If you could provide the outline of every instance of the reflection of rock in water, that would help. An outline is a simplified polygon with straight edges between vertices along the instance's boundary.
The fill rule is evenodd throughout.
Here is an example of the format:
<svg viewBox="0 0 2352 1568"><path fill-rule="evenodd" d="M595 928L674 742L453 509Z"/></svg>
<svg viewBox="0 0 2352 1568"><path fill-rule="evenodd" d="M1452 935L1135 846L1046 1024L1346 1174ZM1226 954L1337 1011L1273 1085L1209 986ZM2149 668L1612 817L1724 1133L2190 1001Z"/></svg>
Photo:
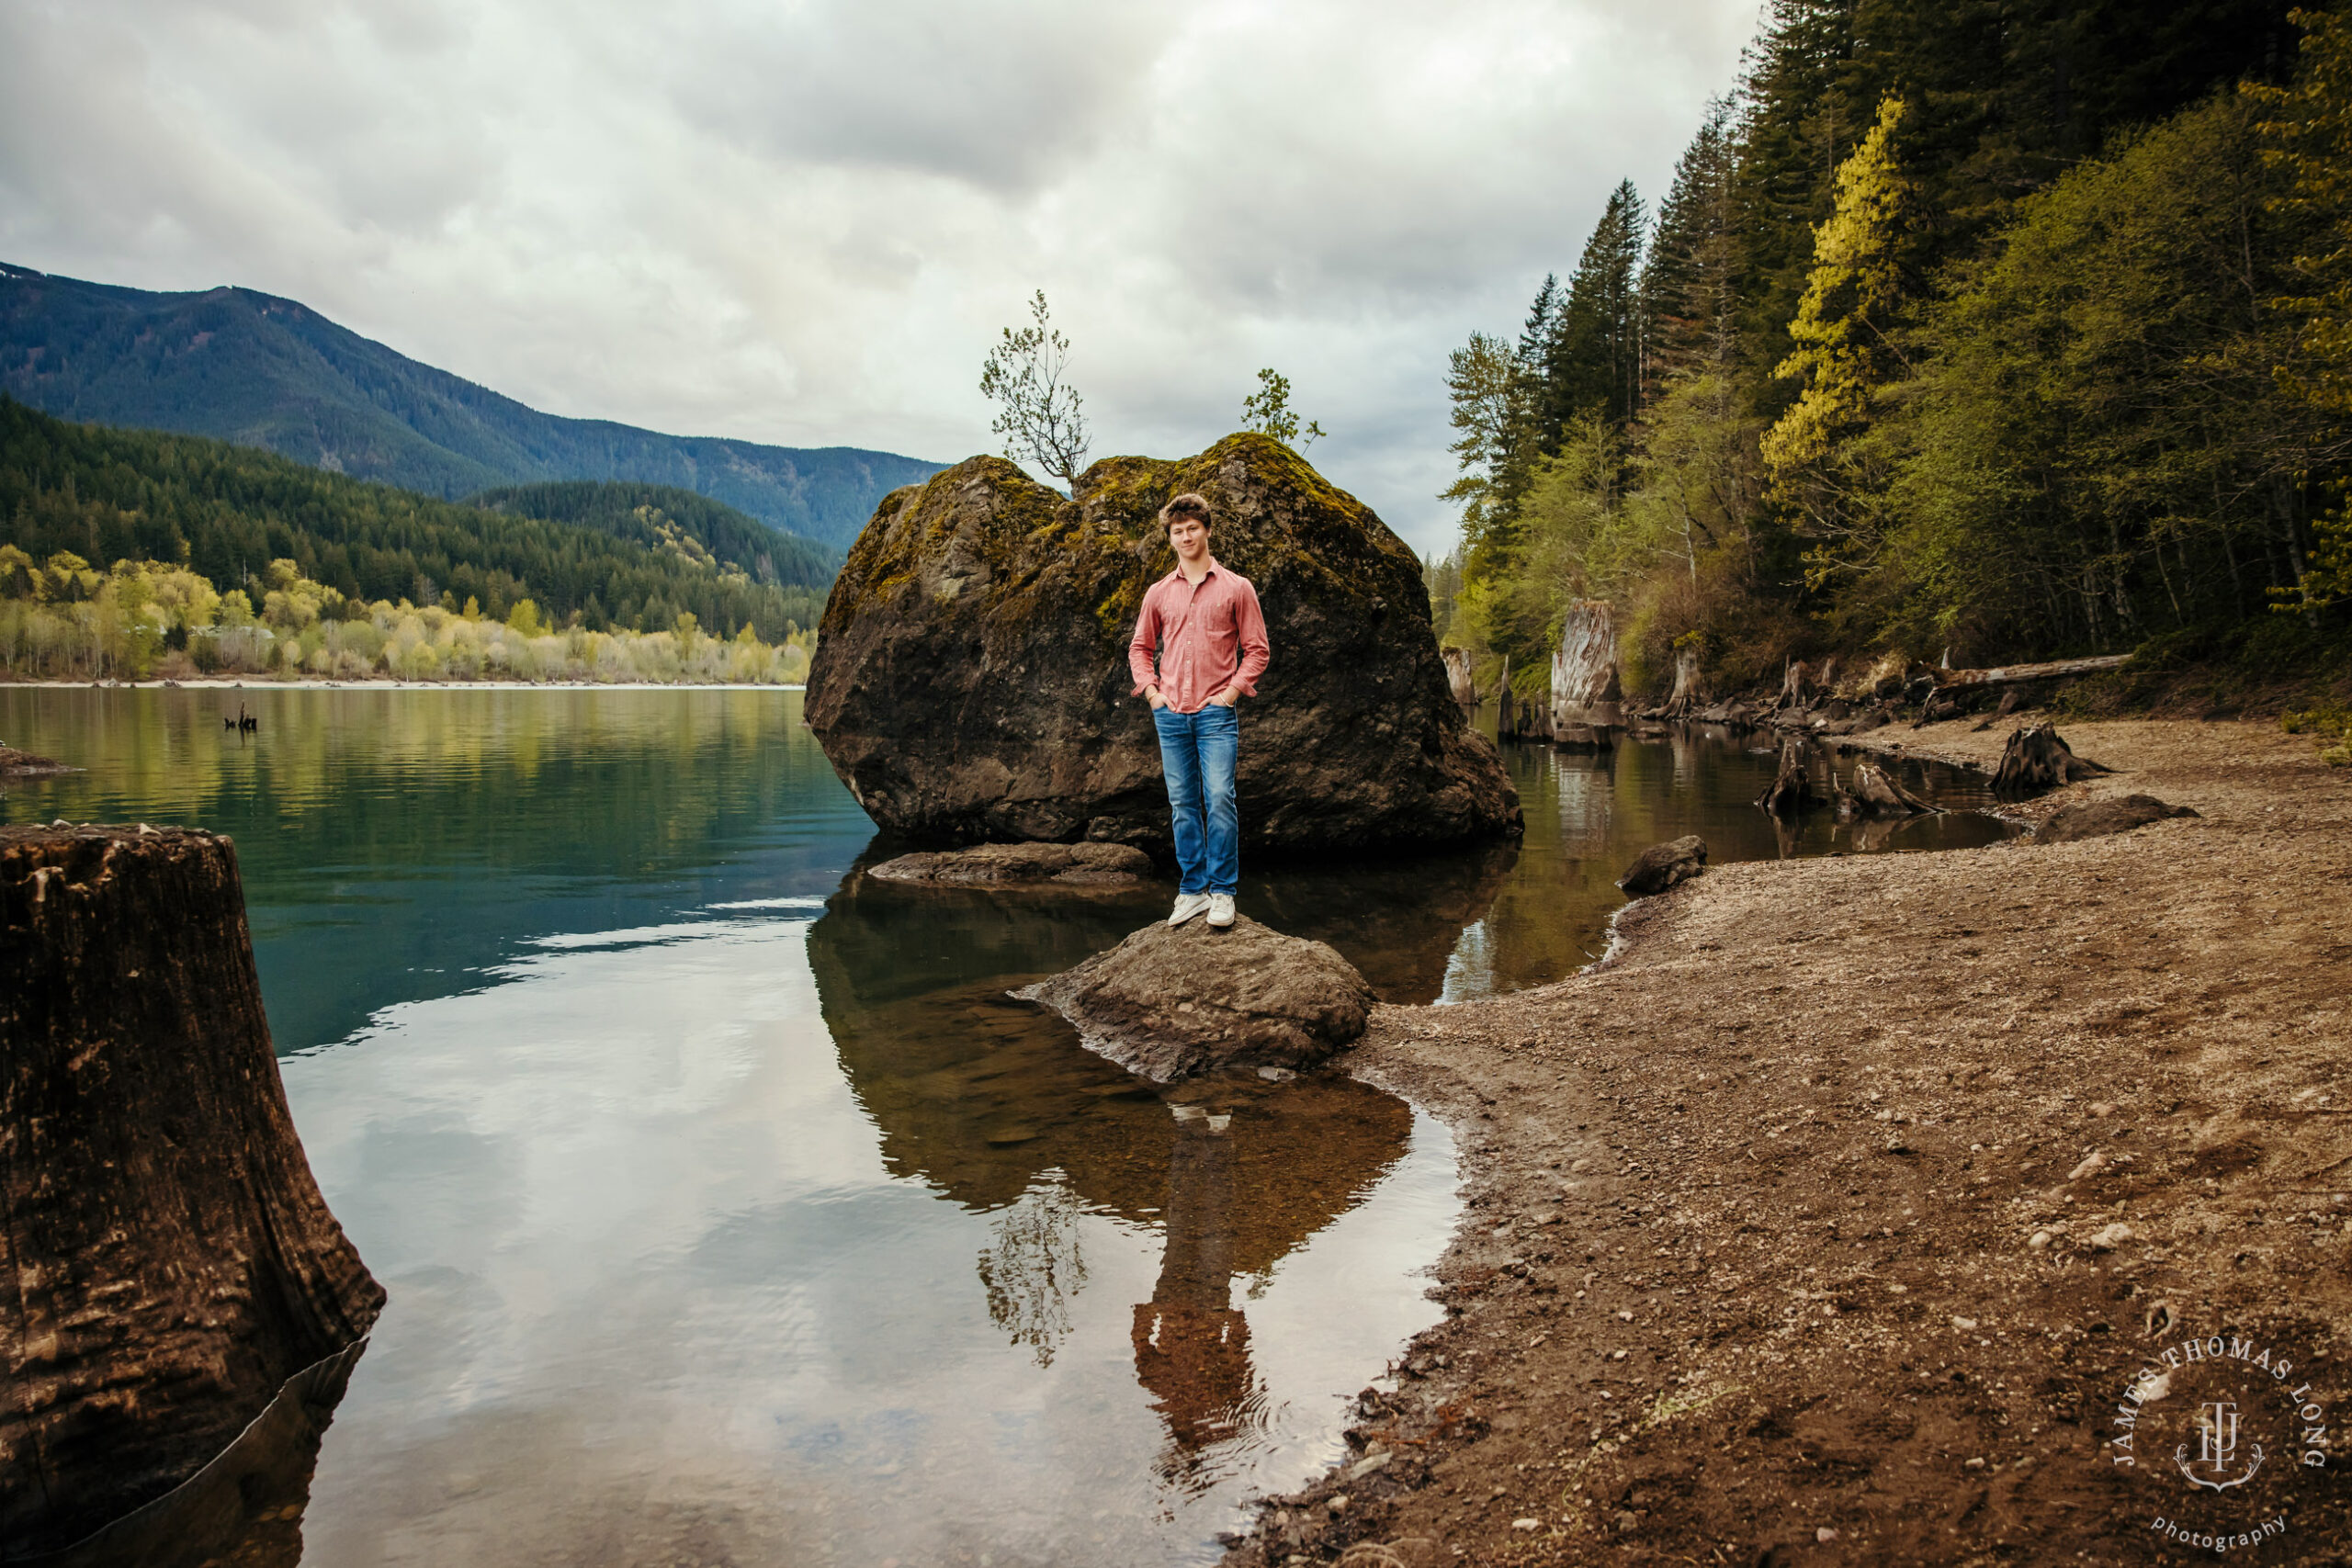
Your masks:
<svg viewBox="0 0 2352 1568"><path fill-rule="evenodd" d="M1183 1119L1170 1159L1163 1264L1150 1301L1136 1306L1132 1334L1137 1375L1169 1428L1172 1447L1161 1468L1166 1478L1179 1481L1199 1466L1202 1450L1238 1434L1256 1403L1257 1380L1249 1357L1249 1332L1245 1314L1228 1305L1236 1263L1234 1243L1238 1206L1245 1202L1235 1190L1234 1139L1204 1114Z"/></svg>
<svg viewBox="0 0 2352 1568"><path fill-rule="evenodd" d="M1516 839L1454 853L1368 856L1346 864L1308 863L1250 871L1241 898L1244 909L1287 934L1329 943L1359 970L1384 1001L1420 1005L1439 996L1451 955L1464 930L1485 917L1517 861L1521 849Z"/></svg>
<svg viewBox="0 0 2352 1568"><path fill-rule="evenodd" d="M996 1216L992 1225L997 1245L981 1252L977 1264L993 1321L1015 1344L1031 1348L1040 1367L1048 1366L1070 1327L1069 1298L1085 1283L1086 1270L1076 1224L1081 1206L1060 1179L1047 1179Z"/></svg>
<svg viewBox="0 0 2352 1568"><path fill-rule="evenodd" d="M303 1559L301 1524L322 1439L367 1342L296 1374L233 1444L179 1487L63 1551L20 1561L48 1568L293 1568Z"/></svg>
<svg viewBox="0 0 2352 1568"><path fill-rule="evenodd" d="M1069 966L1164 910L1162 899L1065 898L873 883L854 872L810 931L808 952L823 1013L854 1093L880 1131L882 1158L894 1176L926 1181L969 1208L998 1213L995 1241L978 1261L994 1318L1014 1341L1047 1359L1068 1328L1070 1297L1084 1278L1074 1221L1080 1208L1166 1227L1169 1247L1159 1289L1136 1318L1137 1369L1182 1448L1213 1441L1251 1394L1246 1326L1227 1306L1233 1277L1262 1274L1363 1198L1407 1149L1412 1111L1402 1100L1351 1079L1317 1074L1277 1085L1251 1077L1194 1080L1161 1090L1086 1050L1057 1015L1006 998L1006 989Z"/></svg>

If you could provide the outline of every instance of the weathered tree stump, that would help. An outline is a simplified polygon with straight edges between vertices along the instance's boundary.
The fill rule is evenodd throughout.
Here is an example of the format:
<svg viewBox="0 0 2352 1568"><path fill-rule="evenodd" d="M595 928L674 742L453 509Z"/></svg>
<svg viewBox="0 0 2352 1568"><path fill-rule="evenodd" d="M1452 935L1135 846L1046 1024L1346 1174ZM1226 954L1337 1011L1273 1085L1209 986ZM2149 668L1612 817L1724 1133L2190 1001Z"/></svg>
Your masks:
<svg viewBox="0 0 2352 1568"><path fill-rule="evenodd" d="M1585 731L1620 728L1624 723L1618 664L1618 645L1611 604L1600 600L1583 600L1571 604L1564 626L1561 643L1554 657L1550 727L1555 742L1564 736L1581 739Z"/></svg>
<svg viewBox="0 0 2352 1568"><path fill-rule="evenodd" d="M1775 818L1793 818L1815 804L1805 763L1805 750L1804 741L1792 738L1783 741L1775 781L1756 803Z"/></svg>
<svg viewBox="0 0 2352 1568"><path fill-rule="evenodd" d="M0 829L0 1352L10 1393L0 1412L0 1559L58 1549L175 1488L228 1447L297 1371L338 1353L366 1336L385 1299L321 1198L289 1116L257 987L233 847L225 837L140 826Z"/></svg>
<svg viewBox="0 0 2352 1568"><path fill-rule="evenodd" d="M1450 694L1455 702L1465 708L1475 706L1478 700L1473 677L1471 656L1467 649L1457 647L1448 647L1441 649L1441 657L1446 671Z"/></svg>
<svg viewBox="0 0 2352 1568"><path fill-rule="evenodd" d="M2007 743L1993 782L1996 792L2010 794L2038 794L2075 781L2106 774L2111 770L2075 756L2052 725L2044 724L2015 730Z"/></svg>
<svg viewBox="0 0 2352 1568"><path fill-rule="evenodd" d="M1804 661L1792 660L1786 666L1782 688L1773 705L1777 709L1801 709L1810 705L1812 689L1808 678L1808 667Z"/></svg>
<svg viewBox="0 0 2352 1568"><path fill-rule="evenodd" d="M1904 787L1892 773L1865 759L1857 764L1850 785L1840 784L1835 792L1839 817L1897 817L1934 813L1939 809Z"/></svg>
<svg viewBox="0 0 2352 1568"><path fill-rule="evenodd" d="M1677 650L1673 688L1665 710L1667 716L1680 718L1704 708L1708 703L1699 653L1696 649L1685 647Z"/></svg>

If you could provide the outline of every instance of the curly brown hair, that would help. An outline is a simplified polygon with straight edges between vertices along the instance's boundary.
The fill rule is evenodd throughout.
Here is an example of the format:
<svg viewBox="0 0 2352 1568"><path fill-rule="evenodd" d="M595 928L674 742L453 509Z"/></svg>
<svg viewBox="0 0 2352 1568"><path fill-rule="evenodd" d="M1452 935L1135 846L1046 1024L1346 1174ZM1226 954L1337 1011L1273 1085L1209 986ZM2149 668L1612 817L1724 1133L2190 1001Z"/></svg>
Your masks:
<svg viewBox="0 0 2352 1568"><path fill-rule="evenodd" d="M1163 506L1158 516L1164 529L1180 521L1197 521L1205 529L1213 529L1213 513L1210 505L1203 496L1193 492L1184 492L1174 497Z"/></svg>

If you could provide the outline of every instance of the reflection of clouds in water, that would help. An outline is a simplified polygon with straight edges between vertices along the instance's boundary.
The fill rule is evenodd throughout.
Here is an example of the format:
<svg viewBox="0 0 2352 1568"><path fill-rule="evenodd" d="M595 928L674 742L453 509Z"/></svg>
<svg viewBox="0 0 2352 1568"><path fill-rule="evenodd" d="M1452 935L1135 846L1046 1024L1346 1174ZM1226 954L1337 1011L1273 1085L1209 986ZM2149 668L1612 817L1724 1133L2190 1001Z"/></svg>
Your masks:
<svg viewBox="0 0 2352 1568"><path fill-rule="evenodd" d="M1484 919L1464 928L1449 958L1443 986L1436 1005L1447 1005L1468 998L1490 996L1497 992L1494 946Z"/></svg>
<svg viewBox="0 0 2352 1568"><path fill-rule="evenodd" d="M1085 1285L1087 1274L1077 1221L1082 1210L1063 1172L1049 1169L1012 1205L999 1213L990 1224L996 1244L979 1252L978 1265L991 1320L1017 1345L1032 1349L1040 1367L1050 1366L1057 1348L1071 1328L1069 1300Z"/></svg>
<svg viewBox="0 0 2352 1568"><path fill-rule="evenodd" d="M305 1529L313 1561L339 1564L628 1564L674 1560L852 1564L882 1561L1209 1562L1246 1489L1293 1486L1337 1451L1343 1398L1434 1314L1413 1275L1442 1249L1453 1216L1450 1144L1420 1118L1370 1197L1356 1189L1275 1261L1251 1310L1257 1388L1246 1435L1208 1446L1204 1489L1167 1484L1170 1429L1138 1382L1132 1314L1164 1285L1169 1260L1158 1214L1105 1213L1050 1163L1005 1206L967 1206L920 1176L893 1175L820 1014L802 921L740 919L640 930L635 946L545 943L478 992L388 1010L349 1043L286 1064L289 1094L322 1186L393 1300L324 1449ZM1246 1241L1283 1201L1278 1179L1241 1207ZM1164 1131L1164 1107L1079 1096L1102 1120L1139 1111ZM1169 1194L1164 1153L1139 1200L1155 1210ZM1016 1052L995 1064L1017 1077L1030 1068Z"/></svg>

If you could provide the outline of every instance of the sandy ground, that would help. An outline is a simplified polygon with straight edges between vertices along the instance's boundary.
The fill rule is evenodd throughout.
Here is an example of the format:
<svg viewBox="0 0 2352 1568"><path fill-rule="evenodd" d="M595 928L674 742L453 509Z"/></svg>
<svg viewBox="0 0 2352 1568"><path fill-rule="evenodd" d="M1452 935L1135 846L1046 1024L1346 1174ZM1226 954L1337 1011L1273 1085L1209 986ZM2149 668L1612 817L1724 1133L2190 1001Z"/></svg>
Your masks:
<svg viewBox="0 0 2352 1568"><path fill-rule="evenodd" d="M2189 1562L2217 1555L2176 1536L2269 1536L2227 1555L2292 1563L2347 1561L2352 1507L2334 1423L2352 1395L2352 772L2317 764L2310 740L2256 724L2062 723L2076 752L2120 771L2032 804L2030 817L2082 797L2148 792L2202 814L2083 843L1727 865L1626 911L1608 965L1543 989L1457 1008L1380 1008L1351 1067L1445 1117L1463 1141L1469 1215L1438 1270L1447 1314L1360 1403L1351 1465L1265 1507L1229 1563L1667 1563ZM1871 746L1990 764L2010 728L1963 721L1863 738ZM2242 1415L2243 1443L2207 1463L2202 1411ZM2167 1382L2125 1392L2151 1366ZM2188 1359L2222 1334L2221 1358Z"/></svg>

